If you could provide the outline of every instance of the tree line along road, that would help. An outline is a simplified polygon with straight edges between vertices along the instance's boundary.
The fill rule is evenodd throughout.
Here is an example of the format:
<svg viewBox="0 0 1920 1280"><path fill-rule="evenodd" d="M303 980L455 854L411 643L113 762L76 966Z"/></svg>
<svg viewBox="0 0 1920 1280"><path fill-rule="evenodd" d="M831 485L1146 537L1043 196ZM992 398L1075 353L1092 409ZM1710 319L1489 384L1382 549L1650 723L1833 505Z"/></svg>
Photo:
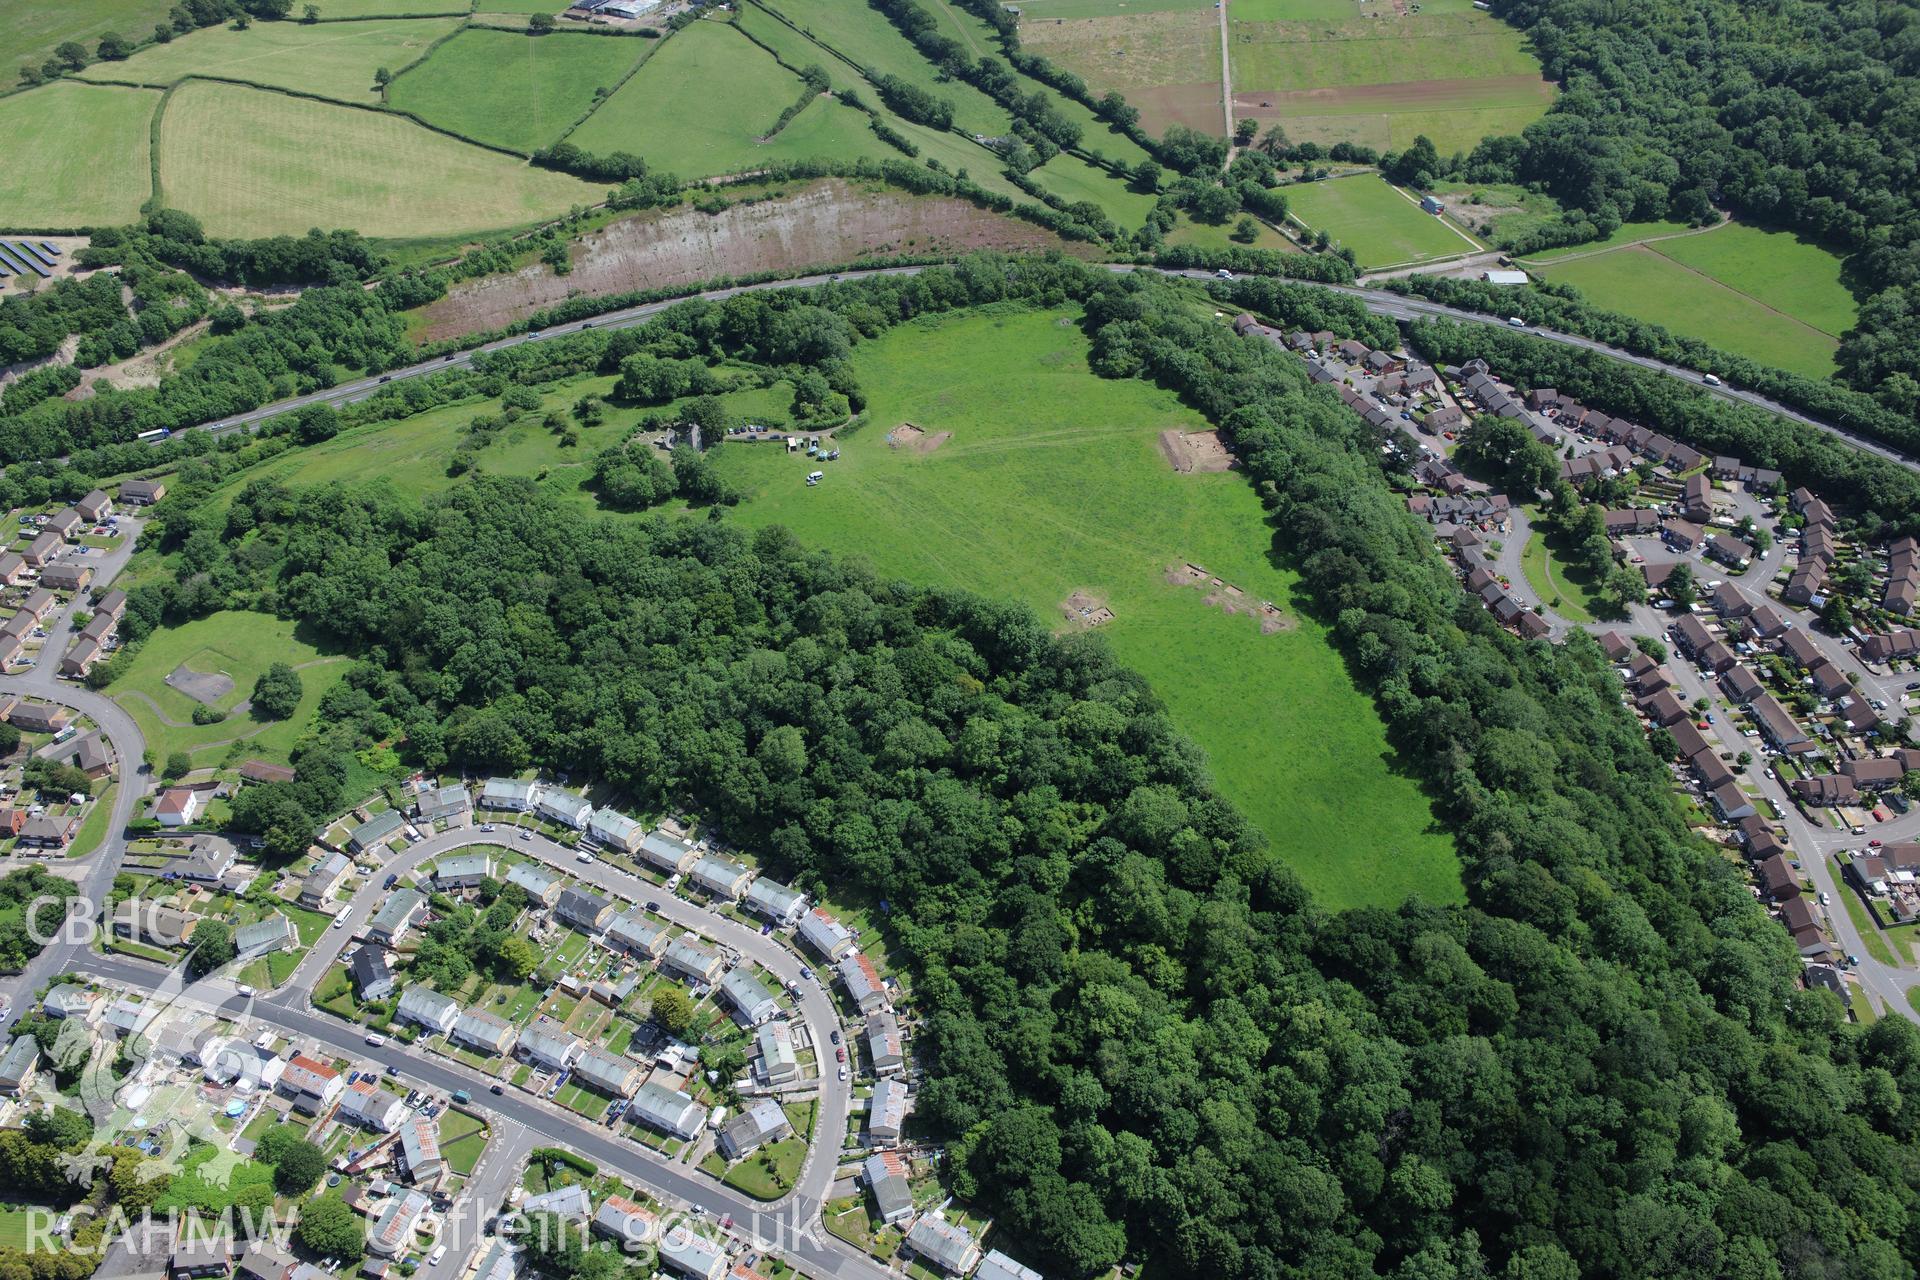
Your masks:
<svg viewBox="0 0 1920 1280"><path fill-rule="evenodd" d="M432 361L426 361L277 402L196 428L218 433L252 428L269 419L315 403L336 407L368 399L388 383L470 365L475 355L502 350L524 343L576 334L594 328L619 329L641 325L668 308L694 298L716 302L742 293L815 286L837 280L920 273L924 266L903 266L809 275L706 291L605 313L599 316L493 341ZM1708 386L1699 372L1626 351L1583 337L1531 326L1524 331L1530 336L1586 350L1619 362L1666 375L1727 400L1758 408L1829 434L1858 449L1920 473L1920 463L1894 449L1805 414L1755 392L1728 385ZM1503 319L1383 291L1355 286L1312 285L1359 299L1372 313L1398 321L1443 319L1463 323L1505 327ZM1114 264L1107 269L1122 272L1144 270L1175 277L1199 280L1212 278L1213 272L1197 269L1173 269Z"/></svg>

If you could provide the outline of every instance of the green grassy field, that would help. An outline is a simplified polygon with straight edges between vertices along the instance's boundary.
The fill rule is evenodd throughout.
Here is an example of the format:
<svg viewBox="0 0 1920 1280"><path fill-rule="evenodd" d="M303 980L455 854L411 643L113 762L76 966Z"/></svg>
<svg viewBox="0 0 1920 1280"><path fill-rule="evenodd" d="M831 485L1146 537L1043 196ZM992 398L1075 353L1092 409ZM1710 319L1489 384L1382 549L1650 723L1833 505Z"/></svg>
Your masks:
<svg viewBox="0 0 1920 1280"><path fill-rule="evenodd" d="M397 116L316 102L238 86L193 82L174 92L161 128L161 166L167 204L200 216L211 234L241 236L303 233L313 227L352 227L371 237L456 236L523 225L602 198L603 188L453 140Z"/></svg>
<svg viewBox="0 0 1920 1280"><path fill-rule="evenodd" d="M61 1241L52 1231L61 1216L61 1211L44 1207L23 1206L0 1210L0 1246L26 1253L34 1242L36 1229L40 1237L38 1242L44 1249L57 1248Z"/></svg>
<svg viewBox="0 0 1920 1280"><path fill-rule="evenodd" d="M1857 308L1853 298L1841 280L1842 259L1818 244L1781 232L1772 232L1731 222L1707 233L1659 242L1654 251L1835 338L1854 326Z"/></svg>
<svg viewBox="0 0 1920 1280"><path fill-rule="evenodd" d="M163 45L150 45L125 62L95 63L82 73L82 78L127 81L166 86L192 75L247 81L369 106L380 102L373 75L381 67L396 71L422 56L432 42L456 29L457 19L424 19L393 22L255 23L242 32L223 26L206 28Z"/></svg>
<svg viewBox="0 0 1920 1280"><path fill-rule="evenodd" d="M1422 212L1419 206L1375 175L1367 174L1285 187L1291 216L1311 230L1328 229L1335 245L1351 247L1363 269L1423 261L1475 251L1479 247L1436 216Z"/></svg>
<svg viewBox="0 0 1920 1280"><path fill-rule="evenodd" d="M980 90L963 81L945 78L885 17L868 6L840 0L767 0L767 5L820 43L864 68L893 74L953 104L955 125L966 131L994 136L1007 134L1012 120L1002 107ZM837 84L848 83L854 74L845 64L822 52L811 59L826 68Z"/></svg>
<svg viewBox="0 0 1920 1280"><path fill-rule="evenodd" d="M468 0L311 0L318 8L323 21L389 16L464 15L471 11ZM303 11L308 0L300 0L295 11Z"/></svg>
<svg viewBox="0 0 1920 1280"><path fill-rule="evenodd" d="M1089 163L1077 156L1062 152L1031 172L1030 176L1045 188L1069 202L1087 201L1098 206L1118 225L1127 230L1139 229L1154 206L1155 197L1134 192L1118 177Z"/></svg>
<svg viewBox="0 0 1920 1280"><path fill-rule="evenodd" d="M389 92L391 104L458 134L528 153L555 142L591 109L598 89L611 91L628 69L653 46L654 42L579 34L533 37L470 28L437 48L429 59L395 81ZM476 83L487 85L486 93L474 93Z"/></svg>
<svg viewBox="0 0 1920 1280"><path fill-rule="evenodd" d="M296 739L305 732L324 694L345 671L345 658L322 659L318 650L296 636L293 624L265 614L249 612L222 612L156 632L146 640L128 671L109 687L109 695L133 716L157 761L176 751L189 751L197 768L219 763L234 740L245 741L244 755L284 763ZM276 660L296 666L320 661L299 671L304 692L296 714L283 721L261 721L232 709L249 697L255 679ZM233 689L213 705L230 713L225 721L207 726L190 723L195 702L166 683L164 678L182 663L195 672L227 674L234 682Z"/></svg>
<svg viewBox="0 0 1920 1280"><path fill-rule="evenodd" d="M1283 121L1290 137L1327 144L1346 141L1382 149L1403 147L1425 133L1443 154L1471 149L1483 136L1515 133L1547 110L1554 92L1518 32L1483 13L1466 9L1373 19L1345 0L1258 0L1252 11L1236 4L1229 34L1237 114ZM1253 16L1271 11L1281 15L1271 20Z"/></svg>
<svg viewBox="0 0 1920 1280"><path fill-rule="evenodd" d="M130 222L151 194L150 121L162 95L154 91L61 82L0 99L0 226L28 229L53 229Z"/></svg>
<svg viewBox="0 0 1920 1280"><path fill-rule="evenodd" d="M1527 256L1522 261L1524 265L1543 264L1574 257L1587 256L1604 249L1641 243L1650 240L1682 235L1699 234L1699 230L1684 223L1667 221L1624 222L1609 236L1585 244L1549 250Z"/></svg>
<svg viewBox="0 0 1920 1280"><path fill-rule="evenodd" d="M1178 218L1174 227L1166 236L1168 244L1189 244L1217 248L1241 247L1230 237L1238 222L1238 217L1219 225L1194 222L1183 213ZM1259 229L1257 237L1251 247L1285 252L1297 249L1291 240L1256 220Z"/></svg>
<svg viewBox="0 0 1920 1280"><path fill-rule="evenodd" d="M843 455L817 489L802 483L809 465L775 447L731 445L720 456L721 471L749 495L734 517L753 526L784 524L815 545L866 557L882 572L1015 598L1063 626L1062 603L1078 589L1103 599L1117 617L1099 631L1119 659L1146 675L1180 727L1207 751L1218 784L1272 839L1273 846L1329 906L1396 902L1411 892L1457 901L1461 893L1451 846L1414 783L1389 769L1383 727L1314 621L1266 635L1250 616L1230 616L1206 603L1203 591L1166 582L1170 564L1199 562L1252 598L1287 605L1295 579L1266 558L1270 537L1254 492L1237 473L1176 475L1158 449L1162 429L1205 427L1173 396L1140 382L1097 380L1086 370L1086 343L1068 315L1005 310L904 327L855 350L855 368L870 398L870 425L842 443ZM932 454L892 450L885 433L905 420L954 437Z"/></svg>
<svg viewBox="0 0 1920 1280"><path fill-rule="evenodd" d="M1213 0L1022 0L1019 8L1032 19L1045 20L1113 16L1158 12L1211 9ZM1251 4L1261 4L1265 0L1246 0Z"/></svg>
<svg viewBox="0 0 1920 1280"><path fill-rule="evenodd" d="M701 176L749 169L771 157L774 149L756 143L803 90L802 82L728 24L702 20L673 35L627 83L566 139L597 155L623 150L645 155L654 167L685 176ZM701 92L695 87L724 85L725 92Z"/></svg>
<svg viewBox="0 0 1920 1280"><path fill-rule="evenodd" d="M1670 241L1655 247L1626 247L1589 257L1567 259L1548 265L1535 265L1535 273L1549 280L1575 285L1593 304L1664 325L1675 332L1704 340L1716 347L1811 377L1831 376L1837 342L1832 336L1766 305L1656 251Z"/></svg>
<svg viewBox="0 0 1920 1280"><path fill-rule="evenodd" d="M1567 621L1584 624L1595 621L1605 604L1594 592L1591 576L1574 568L1560 555L1540 528L1536 525L1522 555L1523 572L1536 597L1551 611Z"/></svg>
<svg viewBox="0 0 1920 1280"><path fill-rule="evenodd" d="M129 39L145 39L159 22L166 19L175 0L85 0L81 3L32 3L21 0L0 11L0 73L11 87L21 65L41 66L61 42L76 41L92 52L102 36L112 32Z"/></svg>

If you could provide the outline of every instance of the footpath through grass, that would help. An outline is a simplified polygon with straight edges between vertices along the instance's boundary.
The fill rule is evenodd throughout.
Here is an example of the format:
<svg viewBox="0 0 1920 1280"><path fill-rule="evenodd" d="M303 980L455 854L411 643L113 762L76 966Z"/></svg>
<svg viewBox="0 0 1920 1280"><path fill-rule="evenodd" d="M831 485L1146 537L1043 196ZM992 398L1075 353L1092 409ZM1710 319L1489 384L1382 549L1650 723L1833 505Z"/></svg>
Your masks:
<svg viewBox="0 0 1920 1280"><path fill-rule="evenodd" d="M1218 785L1269 837L1273 847L1328 907L1397 903L1410 893L1457 902L1462 890L1453 848L1413 780L1392 770L1384 730L1370 702L1354 687L1323 629L1291 607L1295 576L1268 559L1271 533L1252 487L1237 473L1175 474L1159 447L1162 430L1206 428L1175 396L1138 381L1096 379L1086 367L1087 344L1070 313L996 308L903 326L855 350L854 365L870 399L869 424L844 441L821 486L808 488L803 477L817 465L773 445L727 445L718 456L722 473L749 496L733 517L753 526L782 524L816 546L867 557L881 572L1018 599L1064 629L1063 603L1081 591L1116 614L1098 633L1122 661L1146 677L1180 729L1206 750ZM1277 602L1289 628L1267 635L1252 615L1230 615L1206 602L1208 590L1168 582L1170 566L1197 563L1241 590L1247 603ZM889 447L887 433L904 422L953 436L934 452Z"/></svg>
<svg viewBox="0 0 1920 1280"><path fill-rule="evenodd" d="M345 658L323 659L315 647L296 637L294 624L260 612L227 611L156 632L146 640L127 671L107 689L110 696L134 718L156 759L163 761L172 751L188 751L198 768L220 763L232 741L243 740L245 755L282 763L310 722L324 694L346 669ZM294 715L283 721L262 721L236 708L250 697L254 681L276 660L301 668L303 695ZM210 705L229 714L221 722L200 726L191 722L196 701L167 683L166 677L181 666L192 672L229 679L232 685Z"/></svg>

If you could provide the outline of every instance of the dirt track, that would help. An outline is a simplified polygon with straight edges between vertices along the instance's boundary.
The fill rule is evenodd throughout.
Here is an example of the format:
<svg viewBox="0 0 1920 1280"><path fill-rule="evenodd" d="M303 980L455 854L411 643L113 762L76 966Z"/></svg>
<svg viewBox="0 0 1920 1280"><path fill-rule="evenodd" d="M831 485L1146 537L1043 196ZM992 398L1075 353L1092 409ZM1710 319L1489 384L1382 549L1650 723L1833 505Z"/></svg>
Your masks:
<svg viewBox="0 0 1920 1280"><path fill-rule="evenodd" d="M955 252L981 248L1024 250L1063 246L1063 242L1043 229L976 208L965 201L885 191L869 192L837 179L810 184L781 199L733 206L715 216L688 209L637 215L588 234L573 249L573 271L560 277L541 264L511 274L461 283L427 309L426 338L436 340L503 326L574 295L596 296L887 255Z"/></svg>

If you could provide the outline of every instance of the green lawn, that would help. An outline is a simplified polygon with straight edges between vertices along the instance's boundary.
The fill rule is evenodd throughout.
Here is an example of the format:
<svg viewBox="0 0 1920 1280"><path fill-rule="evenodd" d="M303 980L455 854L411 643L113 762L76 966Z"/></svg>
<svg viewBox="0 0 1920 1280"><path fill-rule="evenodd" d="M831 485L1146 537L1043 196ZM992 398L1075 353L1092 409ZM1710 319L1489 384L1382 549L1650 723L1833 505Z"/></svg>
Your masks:
<svg viewBox="0 0 1920 1280"><path fill-rule="evenodd" d="M1451 845L1413 781L1389 769L1390 750L1373 707L1353 686L1321 627L1288 608L1295 578L1266 557L1271 538L1255 494L1235 473L1176 475L1157 445L1161 429L1205 427L1173 396L1138 381L1097 379L1085 368L1087 345L1069 315L990 309L947 322L909 324L855 350L855 369L870 398L870 426L841 442L843 455L817 489L803 485L808 464L773 446L727 445L719 468L748 495L735 517L751 525L783 524L817 545L867 558L882 572L1017 599L1062 626L1061 604L1077 589L1103 598L1117 618L1099 630L1118 658L1147 677L1181 729L1206 750L1219 786L1270 837L1273 847L1329 906L1397 902L1411 892L1457 901L1461 891ZM1206 604L1204 591L1166 582L1170 565L1201 563L1255 601L1275 600L1296 625L1275 634ZM885 434L902 421L955 434L932 454L894 451Z"/></svg>
<svg viewBox="0 0 1920 1280"><path fill-rule="evenodd" d="M296 636L294 624L265 614L231 611L157 631L146 640L128 670L108 689L111 696L134 717L157 760L175 751L189 751L198 767L219 763L233 740L245 740L245 754L283 763L297 738L305 732L324 694L345 670L345 658L322 659L317 648ZM249 697L255 679L277 660L299 667L310 662L322 663L299 670L304 692L296 713L285 721L264 721L231 710ZM165 683L166 676L183 664L192 672L228 675L234 686L213 705L230 713L225 721L205 726L190 723L195 701ZM309 923L296 919L304 934Z"/></svg>
<svg viewBox="0 0 1920 1280"><path fill-rule="evenodd" d="M537 37L470 28L435 49L429 59L397 79L388 93L391 104L461 135L527 153L554 143L593 107L596 90L611 91L630 67L655 44L650 41L573 33ZM474 93L477 84L487 85L486 93Z"/></svg>
<svg viewBox="0 0 1920 1280"><path fill-rule="evenodd" d="M64 81L0 99L0 226L40 229L74 228L95 224L132 222L151 193L150 121L162 97L157 91L85 85Z"/></svg>
<svg viewBox="0 0 1920 1280"><path fill-rule="evenodd" d="M1423 212L1416 203L1375 175L1365 174L1284 187L1291 217L1311 230L1328 229L1334 244L1351 248L1364 269L1442 258L1474 251L1478 246L1436 216Z"/></svg>
<svg viewBox="0 0 1920 1280"><path fill-rule="evenodd" d="M1876 924L1872 913L1846 879L1840 863L1836 858L1831 865L1841 888L1839 896L1854 927L1860 934L1869 956L1880 963L1891 966L1901 965L1902 960L1897 957Z"/></svg>
<svg viewBox="0 0 1920 1280"><path fill-rule="evenodd" d="M1811 377L1832 375L1837 339L1660 252L1675 243L1691 245L1697 236L1653 246L1627 247L1588 257L1568 259L1534 268L1536 276L1575 286L1595 305L1666 326L1677 333L1701 339L1718 348Z"/></svg>
<svg viewBox="0 0 1920 1280"><path fill-rule="evenodd" d="M758 143L804 88L799 78L778 65L770 55L725 23L702 20L672 36L628 82L566 139L596 155L623 150L645 155L654 167L689 177L740 171L783 157L783 148ZM725 84L725 92L715 93L712 88Z"/></svg>
<svg viewBox="0 0 1920 1280"><path fill-rule="evenodd" d="M0 1209L0 1247L28 1252L36 1234L40 1237L39 1242L47 1252L58 1247L60 1242L53 1234L53 1229L61 1214L60 1210L37 1206L22 1206Z"/></svg>
<svg viewBox="0 0 1920 1280"><path fill-rule="evenodd" d="M164 45L150 45L125 62L93 64L81 77L167 86L195 74L285 88L357 104L374 105L381 99L373 79L378 68L396 71L421 57L433 41L452 32L458 24L453 18L424 20L320 23L258 22L239 32L226 25L205 28Z"/></svg>
<svg viewBox="0 0 1920 1280"><path fill-rule="evenodd" d="M1605 601L1595 593L1590 575L1567 563L1551 544L1553 540L1536 524L1522 553L1522 567L1528 582L1536 595L1551 611L1570 622L1591 623L1607 611Z"/></svg>
<svg viewBox="0 0 1920 1280"><path fill-rule="evenodd" d="M807 1143L803 1138L796 1136L766 1146L744 1158L727 1169L722 1179L725 1184L762 1201L777 1200L791 1189L806 1155Z"/></svg>
<svg viewBox="0 0 1920 1280"><path fill-rule="evenodd" d="M168 204L199 216L212 234L242 236L301 234L314 226L349 228L379 238L449 237L522 226L602 199L604 187L525 164L434 132L400 116L307 100L238 86L195 81L176 90L164 114L160 139L162 179Z"/></svg>
<svg viewBox="0 0 1920 1280"><path fill-rule="evenodd" d="M1212 0L1023 0L1018 7L1033 19L1060 19L1128 15L1142 13L1209 9ZM1268 18L1267 10L1290 0L1239 0L1234 9L1236 16L1240 14L1242 2L1251 9L1258 7L1261 19ZM1347 12L1351 12L1351 4L1344 0L1324 0L1331 4L1345 4ZM1311 4L1316 0L1291 0L1294 2Z"/></svg>
<svg viewBox="0 0 1920 1280"><path fill-rule="evenodd" d="M68 850L68 855L77 858L86 856L97 850L110 831L113 805L118 785L117 781L109 781L102 792L95 800Z"/></svg>
<svg viewBox="0 0 1920 1280"><path fill-rule="evenodd" d="M486 1143L485 1126L479 1118L455 1109L445 1113L440 1126L440 1136L442 1153L453 1170L463 1175L470 1174L477 1163Z"/></svg>

